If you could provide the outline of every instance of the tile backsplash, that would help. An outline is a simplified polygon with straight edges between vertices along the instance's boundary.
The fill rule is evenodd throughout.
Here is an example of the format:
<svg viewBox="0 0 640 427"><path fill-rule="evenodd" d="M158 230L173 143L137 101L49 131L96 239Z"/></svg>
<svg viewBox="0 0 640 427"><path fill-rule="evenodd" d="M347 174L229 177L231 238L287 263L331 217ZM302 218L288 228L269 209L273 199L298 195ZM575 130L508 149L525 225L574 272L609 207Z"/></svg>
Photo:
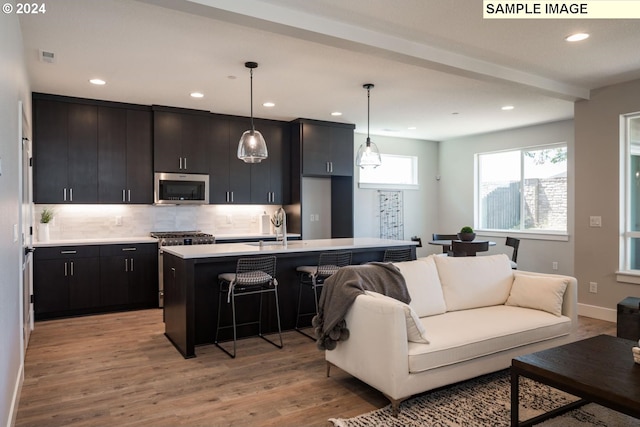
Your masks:
<svg viewBox="0 0 640 427"><path fill-rule="evenodd" d="M54 210L54 218L50 225L50 240L116 237L129 237L148 236L151 231L176 231L199 230L213 234L260 234L260 216L265 212L271 216L279 206L267 205L222 205L176 206L124 205L65 205L34 205L34 223L37 228L42 210L47 207Z"/></svg>

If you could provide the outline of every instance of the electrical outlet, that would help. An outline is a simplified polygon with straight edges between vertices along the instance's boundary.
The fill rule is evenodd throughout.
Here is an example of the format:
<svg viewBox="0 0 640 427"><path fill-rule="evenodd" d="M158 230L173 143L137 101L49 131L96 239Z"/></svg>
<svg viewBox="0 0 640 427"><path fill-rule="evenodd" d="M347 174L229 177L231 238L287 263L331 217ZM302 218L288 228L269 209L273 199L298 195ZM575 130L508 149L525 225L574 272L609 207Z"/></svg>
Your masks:
<svg viewBox="0 0 640 427"><path fill-rule="evenodd" d="M554 261L553 263L552 261L552 269L554 270L558 270L558 262Z"/></svg>
<svg viewBox="0 0 640 427"><path fill-rule="evenodd" d="M602 225L602 220L601 216L590 216L590 227L601 227Z"/></svg>
<svg viewBox="0 0 640 427"><path fill-rule="evenodd" d="M319 222L319 214L316 214L314 215L316 223L318 220Z"/></svg>
<svg viewBox="0 0 640 427"><path fill-rule="evenodd" d="M118 226L122 226L122 216L116 216L115 219L115 225Z"/></svg>
<svg viewBox="0 0 640 427"><path fill-rule="evenodd" d="M596 293L598 292L597 287L597 282L590 282L589 285L589 292L592 293Z"/></svg>
<svg viewBox="0 0 640 427"><path fill-rule="evenodd" d="M314 214L310 214L310 222L314 222Z"/></svg>

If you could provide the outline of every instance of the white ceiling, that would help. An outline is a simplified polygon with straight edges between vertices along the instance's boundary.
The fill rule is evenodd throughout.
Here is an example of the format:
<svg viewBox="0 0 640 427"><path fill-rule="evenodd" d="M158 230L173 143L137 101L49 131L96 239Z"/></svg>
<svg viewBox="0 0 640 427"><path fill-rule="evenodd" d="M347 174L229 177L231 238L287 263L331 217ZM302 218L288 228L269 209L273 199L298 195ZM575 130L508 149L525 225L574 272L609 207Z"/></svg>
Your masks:
<svg viewBox="0 0 640 427"><path fill-rule="evenodd" d="M249 116L249 73L243 63L249 60L260 63L254 74L254 116L288 121L298 117L355 123L357 132L367 133L367 98L363 83L375 83L371 93L371 134L431 140L445 140L472 134L572 118L574 100L588 98L592 89L640 77L640 25L634 20L483 20L481 0L54 0L46 3L46 14L20 16L28 71L32 91L143 104L158 104ZM579 31L592 34L586 41L570 44L563 40L566 35ZM39 61L39 49L56 53L56 64ZM97 76L107 81L106 86L91 86L87 80ZM188 95L195 90L205 93L204 99L193 99ZM516 106L512 111L501 111L503 104ZM275 102L275 108L262 107L264 101ZM331 117L333 111L343 112L341 117Z"/></svg>

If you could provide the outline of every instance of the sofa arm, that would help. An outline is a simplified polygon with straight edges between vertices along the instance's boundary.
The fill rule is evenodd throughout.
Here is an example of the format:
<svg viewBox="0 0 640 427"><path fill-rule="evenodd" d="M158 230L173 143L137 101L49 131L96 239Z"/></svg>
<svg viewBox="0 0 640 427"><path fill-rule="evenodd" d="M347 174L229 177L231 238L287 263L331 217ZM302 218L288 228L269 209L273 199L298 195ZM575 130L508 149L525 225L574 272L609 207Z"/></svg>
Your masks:
<svg viewBox="0 0 640 427"><path fill-rule="evenodd" d="M406 397L397 395L397 384L409 375L408 342L404 309L401 302L388 298L378 298L364 294L357 297L345 317L347 327L350 333L348 340L339 342L335 350L325 351L325 357L327 361L384 393L388 396L395 399Z"/></svg>
<svg viewBox="0 0 640 427"><path fill-rule="evenodd" d="M577 332L578 322L578 288L577 279L574 277L563 275L542 273L518 270L516 273L531 276L536 276L560 278L568 280L568 284L563 297L562 314L570 318L572 322L572 333Z"/></svg>

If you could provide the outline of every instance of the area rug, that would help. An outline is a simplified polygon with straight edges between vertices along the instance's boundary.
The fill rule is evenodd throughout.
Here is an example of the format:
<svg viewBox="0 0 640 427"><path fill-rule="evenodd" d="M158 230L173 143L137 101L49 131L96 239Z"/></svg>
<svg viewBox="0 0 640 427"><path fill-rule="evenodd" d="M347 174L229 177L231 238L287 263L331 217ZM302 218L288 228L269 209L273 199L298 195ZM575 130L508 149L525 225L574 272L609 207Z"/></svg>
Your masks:
<svg viewBox="0 0 640 427"><path fill-rule="evenodd" d="M399 417L393 417L390 406L348 419L332 418L328 420L338 427L411 427L415 426L434 427L510 427L510 372L506 370L422 394L401 403ZM537 425L547 427L640 427L640 420L615 412L594 404L589 404ZM520 420L526 420L576 400L575 397L525 378L520 378Z"/></svg>

